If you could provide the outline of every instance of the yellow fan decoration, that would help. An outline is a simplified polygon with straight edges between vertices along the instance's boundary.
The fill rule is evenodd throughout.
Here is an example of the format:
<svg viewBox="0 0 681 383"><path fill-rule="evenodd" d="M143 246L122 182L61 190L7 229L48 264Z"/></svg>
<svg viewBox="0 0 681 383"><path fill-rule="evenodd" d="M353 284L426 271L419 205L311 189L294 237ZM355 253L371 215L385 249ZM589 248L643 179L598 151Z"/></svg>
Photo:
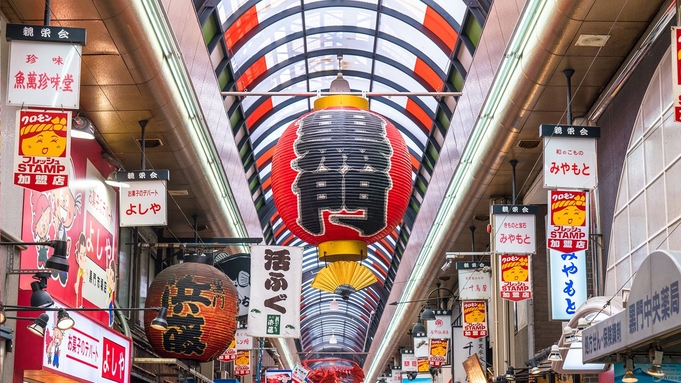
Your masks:
<svg viewBox="0 0 681 383"><path fill-rule="evenodd" d="M377 278L367 267L352 261L336 261L328 265L320 270L312 281L311 286L314 288L341 295L345 297L370 285L377 282Z"/></svg>

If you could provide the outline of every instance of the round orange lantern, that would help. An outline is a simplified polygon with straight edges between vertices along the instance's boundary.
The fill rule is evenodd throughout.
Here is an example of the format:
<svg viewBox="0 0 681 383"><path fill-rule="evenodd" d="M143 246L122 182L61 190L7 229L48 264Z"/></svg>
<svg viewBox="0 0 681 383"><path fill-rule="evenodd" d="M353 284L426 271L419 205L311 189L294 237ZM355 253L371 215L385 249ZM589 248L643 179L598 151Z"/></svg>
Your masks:
<svg viewBox="0 0 681 383"><path fill-rule="evenodd" d="M145 307L167 307L167 330L163 331L152 328L150 323L157 316L155 311L145 311L145 331L148 339L154 349L160 356L209 362L220 356L234 338L238 313L238 299L235 287L225 274L213 266L197 261L206 257L185 256L184 262L167 268L157 275L149 288Z"/></svg>
<svg viewBox="0 0 681 383"><path fill-rule="evenodd" d="M366 259L367 245L385 237L402 221L411 193L411 167L407 147L398 129L382 116L367 110L368 102L365 98L349 95L334 95L315 100L315 110L301 117L287 128L276 145L272 162L272 186L274 202L282 219L294 235L319 248L319 257L330 261Z"/></svg>

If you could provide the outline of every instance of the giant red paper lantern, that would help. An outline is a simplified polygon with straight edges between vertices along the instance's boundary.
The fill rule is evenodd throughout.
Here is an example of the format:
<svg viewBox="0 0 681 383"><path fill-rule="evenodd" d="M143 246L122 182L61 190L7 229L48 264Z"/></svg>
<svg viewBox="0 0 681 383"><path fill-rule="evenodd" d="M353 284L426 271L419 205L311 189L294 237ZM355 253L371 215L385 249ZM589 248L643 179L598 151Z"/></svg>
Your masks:
<svg viewBox="0 0 681 383"><path fill-rule="evenodd" d="M201 258L185 256L185 262L167 268L157 275L149 288L145 305L147 307L168 307L167 315L168 329L164 331L153 329L150 324L157 314L154 310L145 311L145 331L148 339L155 351L163 357L190 359L206 362L213 360L220 356L233 340L236 328L236 318L238 314L238 302L237 293L233 283L224 273L212 266L205 263L197 262Z"/></svg>
<svg viewBox="0 0 681 383"><path fill-rule="evenodd" d="M382 116L367 110L368 100L357 96L337 95L318 99L315 103L315 110L303 116L289 126L279 139L273 155L271 176L274 201L281 218L294 235L308 243L319 247L319 257L331 261L365 259L367 245L385 237L400 223L407 207L411 191L411 167L407 147L398 129Z"/></svg>

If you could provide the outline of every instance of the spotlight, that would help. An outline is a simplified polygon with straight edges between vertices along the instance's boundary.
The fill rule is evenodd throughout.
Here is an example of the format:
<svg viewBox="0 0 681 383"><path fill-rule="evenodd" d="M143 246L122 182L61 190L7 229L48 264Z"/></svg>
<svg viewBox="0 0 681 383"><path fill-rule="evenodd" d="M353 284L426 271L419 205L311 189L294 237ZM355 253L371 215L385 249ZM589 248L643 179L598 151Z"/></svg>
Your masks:
<svg viewBox="0 0 681 383"><path fill-rule="evenodd" d="M435 319L435 315L431 308L430 307L427 303L423 311L422 312L420 317L422 321L433 320Z"/></svg>
<svg viewBox="0 0 681 383"><path fill-rule="evenodd" d="M117 174L117 170L113 170L109 175L105 181L106 184L113 187L124 188L128 188L130 185L127 183L118 181Z"/></svg>
<svg viewBox="0 0 681 383"><path fill-rule="evenodd" d="M531 375L537 375L541 373L541 371L538 366L537 363L537 362L534 358L530 360L530 371L529 371Z"/></svg>
<svg viewBox="0 0 681 383"><path fill-rule="evenodd" d="M150 326L154 329L162 331L167 330L168 326L167 319L166 321L167 311L167 307L161 307L156 318L151 321Z"/></svg>
<svg viewBox="0 0 681 383"><path fill-rule="evenodd" d="M4 306L2 302L0 300L0 325L4 324L6 321L6 317L4 309Z"/></svg>
<svg viewBox="0 0 681 383"><path fill-rule="evenodd" d="M662 362L663 358L663 350L659 349L652 350L654 354L652 365L645 371L650 375L656 377L664 377L665 374L661 367Z"/></svg>
<svg viewBox="0 0 681 383"><path fill-rule="evenodd" d="M633 360L632 358L627 358L625 363L626 367L626 372L622 380L623 383L634 383L638 382L638 378L633 374L634 365Z"/></svg>
<svg viewBox="0 0 681 383"><path fill-rule="evenodd" d="M91 139L95 139L94 130L94 125L91 120L84 116L78 115L72 118L72 125L71 136L72 138Z"/></svg>
<svg viewBox="0 0 681 383"><path fill-rule="evenodd" d="M507 381L515 381L516 378L514 372L514 368L511 366L509 366L505 375L506 376L504 376Z"/></svg>
<svg viewBox="0 0 681 383"><path fill-rule="evenodd" d="M562 361L563 360L560 354L558 345L555 344L551 346L550 353L547 359L548 360L552 362Z"/></svg>
<svg viewBox="0 0 681 383"><path fill-rule="evenodd" d="M54 303L49 294L44 290L47 286L47 277L50 275L46 273L39 273L34 275L34 278L38 280L31 283L32 294L30 299L30 303L32 307L36 307L43 308L52 306Z"/></svg>
<svg viewBox="0 0 681 383"><path fill-rule="evenodd" d="M35 334L39 336L44 337L45 329L49 320L49 318L48 314L44 313L39 315L39 317L35 319L33 323L28 326L27 325L28 330Z"/></svg>
<svg viewBox="0 0 681 383"><path fill-rule="evenodd" d="M60 308L58 312L57 323L57 328L58 328L63 331L71 329L75 324L75 322L70 316L66 310Z"/></svg>
<svg viewBox="0 0 681 383"><path fill-rule="evenodd" d="M573 343L576 339L574 330L569 326L565 326L563 330L564 340L564 344L569 344Z"/></svg>
<svg viewBox="0 0 681 383"><path fill-rule="evenodd" d="M51 269L61 271L68 272L69 268L69 264L66 257L67 245L66 241L60 240L52 240L49 245L54 249L52 256L46 261L45 267Z"/></svg>

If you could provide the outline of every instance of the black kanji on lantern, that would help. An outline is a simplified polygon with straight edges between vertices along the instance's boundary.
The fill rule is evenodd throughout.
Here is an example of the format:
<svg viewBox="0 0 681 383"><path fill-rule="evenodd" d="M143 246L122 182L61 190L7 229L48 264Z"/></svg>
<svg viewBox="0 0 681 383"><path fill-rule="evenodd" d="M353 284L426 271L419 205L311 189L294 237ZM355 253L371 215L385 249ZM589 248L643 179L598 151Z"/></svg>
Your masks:
<svg viewBox="0 0 681 383"><path fill-rule="evenodd" d="M206 343L201 341L203 334L202 326L206 323L203 317L195 317L189 313L185 316L167 316L168 328L163 334L163 346L165 350L181 354L191 355L193 354L202 355L206 347Z"/></svg>
<svg viewBox="0 0 681 383"><path fill-rule="evenodd" d="M364 236L371 236L383 230L387 223L386 213L388 193L392 186L392 181L389 175L390 161L393 151L386 134L385 121L373 114L362 111L330 110L320 110L301 119L298 130L298 138L295 142L294 147L297 157L292 163L292 167L299 173L291 188L298 197L299 215L299 224L312 234L319 235L324 233L323 220L323 212L363 212L363 215L330 217L330 221L336 224L353 228Z"/></svg>
<svg viewBox="0 0 681 383"><path fill-rule="evenodd" d="M204 306L211 306L211 300L200 295L204 291L210 291L211 287L209 283L199 283L195 282L192 275L186 275L176 282L166 286L162 298L163 302L167 305L172 308L174 314L182 314L186 303L193 314L197 314L199 311L198 302ZM177 290L176 294L171 294L169 290L171 286L175 287Z"/></svg>

